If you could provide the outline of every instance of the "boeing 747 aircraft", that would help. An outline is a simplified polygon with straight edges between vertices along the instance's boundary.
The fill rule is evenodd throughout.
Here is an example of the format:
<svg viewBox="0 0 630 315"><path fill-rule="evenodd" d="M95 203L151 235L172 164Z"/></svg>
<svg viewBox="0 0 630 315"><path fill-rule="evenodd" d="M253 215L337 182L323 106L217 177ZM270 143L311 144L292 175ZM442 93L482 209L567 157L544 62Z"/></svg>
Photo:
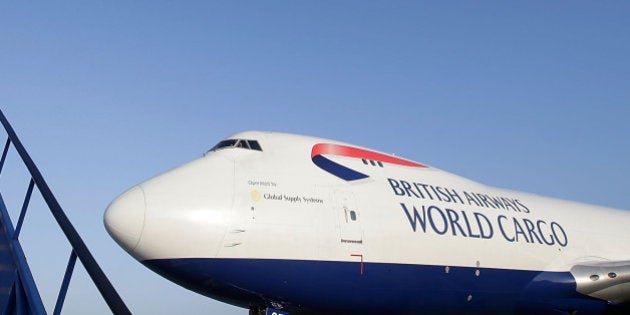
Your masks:
<svg viewBox="0 0 630 315"><path fill-rule="evenodd" d="M221 141L202 157L135 186L114 200L105 212L104 221L109 234L132 256L150 269L181 286L214 299L248 309L253 314L630 314L630 212L550 198L487 186L422 163L331 140L270 132L243 132Z"/></svg>

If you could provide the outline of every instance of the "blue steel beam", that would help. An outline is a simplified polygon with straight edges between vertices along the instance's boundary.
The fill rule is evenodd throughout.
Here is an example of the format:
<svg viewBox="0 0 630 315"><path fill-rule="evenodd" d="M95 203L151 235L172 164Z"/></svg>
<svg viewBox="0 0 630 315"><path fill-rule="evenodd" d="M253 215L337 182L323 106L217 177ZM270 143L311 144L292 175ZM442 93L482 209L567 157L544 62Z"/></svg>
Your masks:
<svg viewBox="0 0 630 315"><path fill-rule="evenodd" d="M65 299L69 286L71 278L73 272L77 257L76 253L72 249L69 259L60 290L53 314L54 315L60 315Z"/></svg>
<svg viewBox="0 0 630 315"><path fill-rule="evenodd" d="M11 141L8 137L3 151L2 156L0 160L0 174L2 170L5 162L9 147L10 147Z"/></svg>
<svg viewBox="0 0 630 315"><path fill-rule="evenodd" d="M24 220L28 207L34 186L34 180L31 178L23 204L15 230L12 236L12 239L17 240L19 236Z"/></svg>

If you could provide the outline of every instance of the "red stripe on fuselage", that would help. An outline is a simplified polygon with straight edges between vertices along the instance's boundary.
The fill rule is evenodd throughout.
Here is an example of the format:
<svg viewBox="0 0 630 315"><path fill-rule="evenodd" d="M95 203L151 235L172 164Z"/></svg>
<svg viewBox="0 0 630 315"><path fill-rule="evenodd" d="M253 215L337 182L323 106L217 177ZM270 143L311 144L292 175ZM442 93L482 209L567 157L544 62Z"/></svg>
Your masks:
<svg viewBox="0 0 630 315"><path fill-rule="evenodd" d="M343 145L333 144L321 143L315 145L312 149L311 158L323 154L327 154L372 160L404 166L426 168L427 166L422 164L388 155L366 150Z"/></svg>

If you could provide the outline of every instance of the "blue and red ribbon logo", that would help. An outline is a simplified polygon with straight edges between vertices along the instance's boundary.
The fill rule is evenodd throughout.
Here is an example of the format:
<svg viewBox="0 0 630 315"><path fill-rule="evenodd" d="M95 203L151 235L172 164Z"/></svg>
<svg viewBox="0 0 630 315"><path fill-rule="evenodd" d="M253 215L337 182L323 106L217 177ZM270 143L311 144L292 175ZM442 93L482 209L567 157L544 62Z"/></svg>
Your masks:
<svg viewBox="0 0 630 315"><path fill-rule="evenodd" d="M349 168L333 161L323 155L331 155L358 158L403 166L423 168L427 167L426 165L384 154L376 152L338 144L319 143L313 146L311 156L313 163L322 169L338 177L347 181L352 181L366 178L370 176Z"/></svg>

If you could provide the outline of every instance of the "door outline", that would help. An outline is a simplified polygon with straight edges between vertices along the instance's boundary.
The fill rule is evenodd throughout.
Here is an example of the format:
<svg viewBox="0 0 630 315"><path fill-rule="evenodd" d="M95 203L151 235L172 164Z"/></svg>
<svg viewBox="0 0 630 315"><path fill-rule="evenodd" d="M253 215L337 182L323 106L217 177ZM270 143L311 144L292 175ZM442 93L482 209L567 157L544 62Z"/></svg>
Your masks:
<svg viewBox="0 0 630 315"><path fill-rule="evenodd" d="M333 210L335 213L339 227L340 243L361 245L363 242L363 230L361 224L361 214L356 205L353 193L337 190L334 191L334 201Z"/></svg>

